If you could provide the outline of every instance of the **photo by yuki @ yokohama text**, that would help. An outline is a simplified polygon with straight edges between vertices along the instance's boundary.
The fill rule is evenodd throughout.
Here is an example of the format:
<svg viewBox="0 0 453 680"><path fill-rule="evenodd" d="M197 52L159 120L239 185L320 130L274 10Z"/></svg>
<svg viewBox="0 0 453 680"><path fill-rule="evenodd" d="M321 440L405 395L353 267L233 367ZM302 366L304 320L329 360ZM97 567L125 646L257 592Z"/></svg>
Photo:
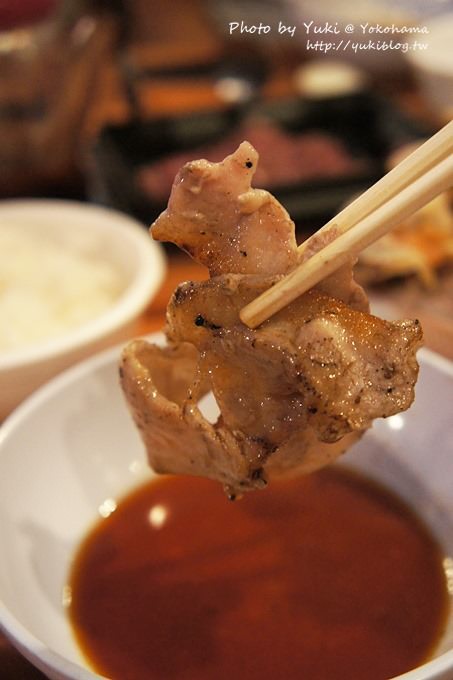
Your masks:
<svg viewBox="0 0 453 680"><path fill-rule="evenodd" d="M295 25L287 25L281 21L274 25L262 23L256 24L248 24L242 20L234 21L229 23L228 31L231 36L236 33L257 36L267 36L272 33L293 38L298 33L305 37L305 46L307 50L323 52L341 52L378 51L382 52L393 51L403 52L428 50L429 44L427 37L430 31L426 25L409 25L385 24L365 22L341 24L337 22L317 22L308 19L299 26Z"/></svg>
<svg viewBox="0 0 453 680"><path fill-rule="evenodd" d="M333 34L338 35L344 32L348 34L358 33L360 35L373 35L377 36L384 35L395 35L416 34L429 35L429 30L427 26L409 26L392 24L388 25L377 23L370 24L370 22L359 23L359 26L348 22L344 27L340 27L338 22L332 23L326 22L319 24L312 21L302 23L306 34Z"/></svg>
<svg viewBox="0 0 453 680"><path fill-rule="evenodd" d="M289 26L280 21L274 26L261 22L258 24L247 24L242 20L231 22L230 21L228 31L230 36L235 33L243 34L247 34L259 36L265 36L271 33L276 33L280 35L287 34L291 37L294 37L297 26L293 25Z"/></svg>
<svg viewBox="0 0 453 680"><path fill-rule="evenodd" d="M360 51L376 51L380 52L397 51L405 53L409 51L426 50L429 46L429 42L421 37L429 34L428 26L409 26L392 24L388 25L376 23L364 22L357 25L349 23L344 26L339 26L338 22L333 23L325 22L319 25L312 20L303 23L304 33L308 36L305 45L306 49L322 52L351 51L356 53ZM325 40L335 36L339 37L335 40ZM412 40L408 40L408 36L414 36Z"/></svg>

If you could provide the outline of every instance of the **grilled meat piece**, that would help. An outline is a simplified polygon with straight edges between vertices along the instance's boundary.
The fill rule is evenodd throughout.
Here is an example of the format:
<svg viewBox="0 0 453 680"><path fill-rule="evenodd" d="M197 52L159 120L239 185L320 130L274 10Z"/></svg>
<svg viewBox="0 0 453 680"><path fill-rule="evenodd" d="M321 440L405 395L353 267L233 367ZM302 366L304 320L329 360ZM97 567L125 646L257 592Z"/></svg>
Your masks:
<svg viewBox="0 0 453 680"><path fill-rule="evenodd" d="M159 471L196 474L219 479L233 495L260 486L270 473L296 469L300 472L308 472L331 462L365 431L376 417L386 417L408 408L413 399L418 366L414 355L422 336L420 325L412 321L388 322L356 310L316 290L309 291L253 331L240 323L239 310L276 280L257 276L226 275L203 282L183 284L177 288L169 305L167 335L171 348L192 347L190 372L178 367L174 357L169 359L174 378L165 371L167 383L163 384L156 361L162 361L161 352L170 353L178 349L161 350L144 344L127 346L123 359L124 386L135 418L144 435L152 466ZM211 388L222 415L214 426L207 422L198 409L197 402L207 388ZM177 398L171 399L173 379L185 376L185 399L179 389Z"/></svg>
<svg viewBox="0 0 453 680"><path fill-rule="evenodd" d="M294 225L287 212L270 193L264 190L251 188L251 182L258 160L258 154L250 144L243 142L235 152L220 163L212 163L205 160L194 161L185 165L175 179L167 209L161 214L152 227L152 235L156 240L173 242L209 269L211 276L229 273L250 273L273 274L285 272L297 263L297 254Z"/></svg>
<svg viewBox="0 0 453 680"><path fill-rule="evenodd" d="M152 227L153 237L174 241L211 269L209 281L184 283L177 288L167 308L167 347L163 348L138 340L126 346L121 359L121 382L133 416L143 438L151 464L155 471L199 475L219 480L232 497L262 486L271 475L296 472L308 473L331 462L361 436L376 417L386 417L410 407L419 368L415 356L423 335L418 321L387 322L369 314L366 296L352 277L352 263L346 265L252 331L239 318L240 309L298 264L294 225L285 211L269 193L249 188L258 154L246 141L219 165L197 160L185 166L176 179L168 207ZM199 398L211 390L221 413L216 422L208 422L198 407ZM303 256L307 258L336 236L334 228L311 239Z"/></svg>

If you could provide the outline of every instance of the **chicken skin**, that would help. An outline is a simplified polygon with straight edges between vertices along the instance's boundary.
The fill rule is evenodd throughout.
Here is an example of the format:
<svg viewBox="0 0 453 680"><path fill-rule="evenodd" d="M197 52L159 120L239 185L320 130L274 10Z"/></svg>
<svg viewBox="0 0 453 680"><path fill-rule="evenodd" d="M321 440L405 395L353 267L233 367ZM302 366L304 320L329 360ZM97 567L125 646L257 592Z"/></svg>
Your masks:
<svg viewBox="0 0 453 680"><path fill-rule="evenodd" d="M294 225L286 212L269 193L250 188L257 152L245 142L221 164L198 160L188 164L177 175L168 207L152 227L153 236L177 243L210 269L210 280L184 283L177 287L167 307L166 348L154 346L141 339L124 348L121 363L121 382L132 414L141 432L152 468L159 472L201 475L220 481L232 497L263 486L272 476L291 473L308 473L333 461L364 433L376 417L387 417L410 407L419 368L415 356L423 335L418 321L387 322L369 314L365 293L353 280L351 266L342 268L315 288L304 294L253 331L238 318L241 309L298 264ZM208 422L197 405L205 393L212 392L221 413L215 423ZM310 243L311 254L324 245L314 239Z"/></svg>

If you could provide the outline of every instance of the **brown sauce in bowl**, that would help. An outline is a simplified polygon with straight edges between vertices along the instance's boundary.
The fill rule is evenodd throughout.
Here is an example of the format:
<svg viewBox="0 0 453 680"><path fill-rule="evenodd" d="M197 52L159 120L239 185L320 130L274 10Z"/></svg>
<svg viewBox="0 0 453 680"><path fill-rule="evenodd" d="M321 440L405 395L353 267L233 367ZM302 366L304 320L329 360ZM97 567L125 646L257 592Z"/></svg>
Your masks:
<svg viewBox="0 0 453 680"><path fill-rule="evenodd" d="M229 503L218 484L195 478L157 478L119 502L117 509L93 529L77 552L69 583L73 593L69 613L79 644L95 670L117 680L384 680L415 667L427 659L441 635L447 618L448 598L441 549L416 515L396 496L358 474L333 467L300 479L272 483L268 489L250 494L241 500Z"/></svg>

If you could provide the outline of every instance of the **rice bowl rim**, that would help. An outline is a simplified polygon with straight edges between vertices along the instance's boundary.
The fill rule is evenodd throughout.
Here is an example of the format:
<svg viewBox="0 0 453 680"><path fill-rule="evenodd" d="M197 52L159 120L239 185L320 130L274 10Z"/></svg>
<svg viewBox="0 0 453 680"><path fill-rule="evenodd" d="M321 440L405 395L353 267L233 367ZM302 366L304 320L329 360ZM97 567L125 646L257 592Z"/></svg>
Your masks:
<svg viewBox="0 0 453 680"><path fill-rule="evenodd" d="M124 247L130 250L132 260L136 260L134 278L114 302L100 315L56 337L16 349L0 353L0 371L8 371L44 362L69 354L99 341L132 321L147 307L163 279L166 268L166 264L162 246L152 241L145 227L133 218L118 211L96 205L57 199L26 199L17 201L11 200L0 202L0 216L17 210L15 217L32 211L63 214L64 210L69 210L74 214L77 210L86 221L91 217L94 234L100 224L109 222L111 233L117 238L123 238Z"/></svg>

